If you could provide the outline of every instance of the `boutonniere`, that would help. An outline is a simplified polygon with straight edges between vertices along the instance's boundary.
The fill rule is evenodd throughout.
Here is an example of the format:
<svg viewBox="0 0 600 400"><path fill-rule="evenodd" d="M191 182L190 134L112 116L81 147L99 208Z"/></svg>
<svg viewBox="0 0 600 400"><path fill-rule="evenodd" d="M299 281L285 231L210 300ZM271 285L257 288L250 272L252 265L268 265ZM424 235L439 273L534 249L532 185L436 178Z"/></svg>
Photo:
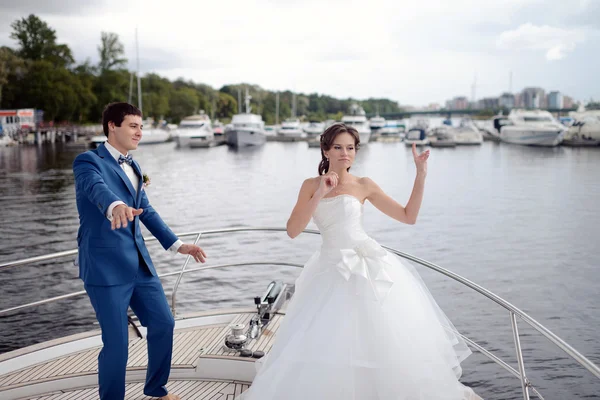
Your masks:
<svg viewBox="0 0 600 400"><path fill-rule="evenodd" d="M148 175L144 173L142 177L143 185L142 184L142 189L143 189L149 186L151 182L151 181Z"/></svg>

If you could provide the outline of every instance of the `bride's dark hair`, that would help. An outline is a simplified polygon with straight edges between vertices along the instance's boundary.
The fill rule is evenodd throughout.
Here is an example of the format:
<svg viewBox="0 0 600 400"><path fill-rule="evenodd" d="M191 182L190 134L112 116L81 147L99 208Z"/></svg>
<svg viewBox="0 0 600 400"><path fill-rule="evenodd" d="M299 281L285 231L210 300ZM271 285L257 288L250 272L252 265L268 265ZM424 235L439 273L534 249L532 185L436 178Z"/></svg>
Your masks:
<svg viewBox="0 0 600 400"><path fill-rule="evenodd" d="M359 148L360 141L358 131L351 126L348 126L342 123L335 123L327 128L320 137L320 143L322 159L318 167L318 172L320 176L328 172L329 168L329 162L323 151L329 151L336 137L340 134L347 133L353 136L355 145L356 152Z"/></svg>

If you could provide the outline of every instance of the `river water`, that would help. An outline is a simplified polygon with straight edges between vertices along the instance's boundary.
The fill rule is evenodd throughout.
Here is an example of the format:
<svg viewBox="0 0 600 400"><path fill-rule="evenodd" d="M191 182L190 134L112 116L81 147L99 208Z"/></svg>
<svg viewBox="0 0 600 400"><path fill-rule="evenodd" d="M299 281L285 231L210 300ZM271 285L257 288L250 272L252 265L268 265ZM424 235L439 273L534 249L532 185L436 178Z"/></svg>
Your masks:
<svg viewBox="0 0 600 400"><path fill-rule="evenodd" d="M531 315L593 361L600 365L599 253L600 229L600 149L534 148L487 142L480 146L431 150L425 197L417 225L407 226L391 220L368 203L365 207L365 228L382 244L434 262L489 289ZM321 152L302 143L268 142L264 147L236 150L222 146L209 149L177 149L174 143L140 147L133 155L153 182L147 190L151 202L176 233L232 227L284 227L303 179L315 175ZM0 148L0 263L75 248L78 222L71 165L79 151L55 145ZM450 279L416 266L439 303L461 332L494 352L516 368L516 360L508 311ZM184 277L178 296L178 312L219 308L252 306L252 297L261 294L272 279L294 282L301 269L253 266L206 271ZM0 353L57 337L98 328L86 295L0 317ZM599 398L600 382L524 323L520 323L527 375L548 399ZM283 233L250 233L205 236L200 243L209 256L209 265L238 261L287 261L302 264L319 245L319 236L304 234L292 241ZM83 289L71 258L0 271L0 309ZM410 151L403 143L371 143L360 149L352 172L373 179L391 196L404 204L409 197L415 171ZM475 352L464 364L463 381L487 399L521 399L519 380ZM160 273L177 270L185 258L165 251L154 242L148 245ZM175 279L162 280L169 296Z"/></svg>

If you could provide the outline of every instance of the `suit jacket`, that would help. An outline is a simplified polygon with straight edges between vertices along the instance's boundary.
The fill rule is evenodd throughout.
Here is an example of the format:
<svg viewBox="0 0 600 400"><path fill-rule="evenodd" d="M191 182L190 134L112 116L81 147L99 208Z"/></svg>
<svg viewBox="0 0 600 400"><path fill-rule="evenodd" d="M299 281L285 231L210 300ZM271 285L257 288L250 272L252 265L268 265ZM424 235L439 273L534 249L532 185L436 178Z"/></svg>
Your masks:
<svg viewBox="0 0 600 400"><path fill-rule="evenodd" d="M145 192L142 188L143 182L140 166L134 160L132 167L140 179L136 194L130 179L105 146L101 144L97 149L88 151L77 156L73 164L76 192L76 201L79 214L80 226L77 237L79 252L79 277L88 285L108 286L129 283L135 279L140 263L145 264L153 275L157 275L140 230L140 220L167 250L178 238L169 228L150 204ZM127 228L111 230L111 223L106 217L107 208L117 200L123 201L127 206L143 209L143 214L135 217L133 222L128 221Z"/></svg>

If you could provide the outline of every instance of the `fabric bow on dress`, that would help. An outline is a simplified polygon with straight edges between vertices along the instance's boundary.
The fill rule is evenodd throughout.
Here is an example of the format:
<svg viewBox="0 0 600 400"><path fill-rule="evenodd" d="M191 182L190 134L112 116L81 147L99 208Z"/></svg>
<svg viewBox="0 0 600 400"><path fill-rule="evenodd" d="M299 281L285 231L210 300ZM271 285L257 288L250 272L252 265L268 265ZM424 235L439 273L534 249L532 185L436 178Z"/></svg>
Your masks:
<svg viewBox="0 0 600 400"><path fill-rule="evenodd" d="M340 249L342 259L336 266L341 275L347 280L353 275L362 280L366 280L377 302L383 302L394 282L384 268L388 264L383 260L387 253L383 248L372 239L368 239L358 244L353 249Z"/></svg>

